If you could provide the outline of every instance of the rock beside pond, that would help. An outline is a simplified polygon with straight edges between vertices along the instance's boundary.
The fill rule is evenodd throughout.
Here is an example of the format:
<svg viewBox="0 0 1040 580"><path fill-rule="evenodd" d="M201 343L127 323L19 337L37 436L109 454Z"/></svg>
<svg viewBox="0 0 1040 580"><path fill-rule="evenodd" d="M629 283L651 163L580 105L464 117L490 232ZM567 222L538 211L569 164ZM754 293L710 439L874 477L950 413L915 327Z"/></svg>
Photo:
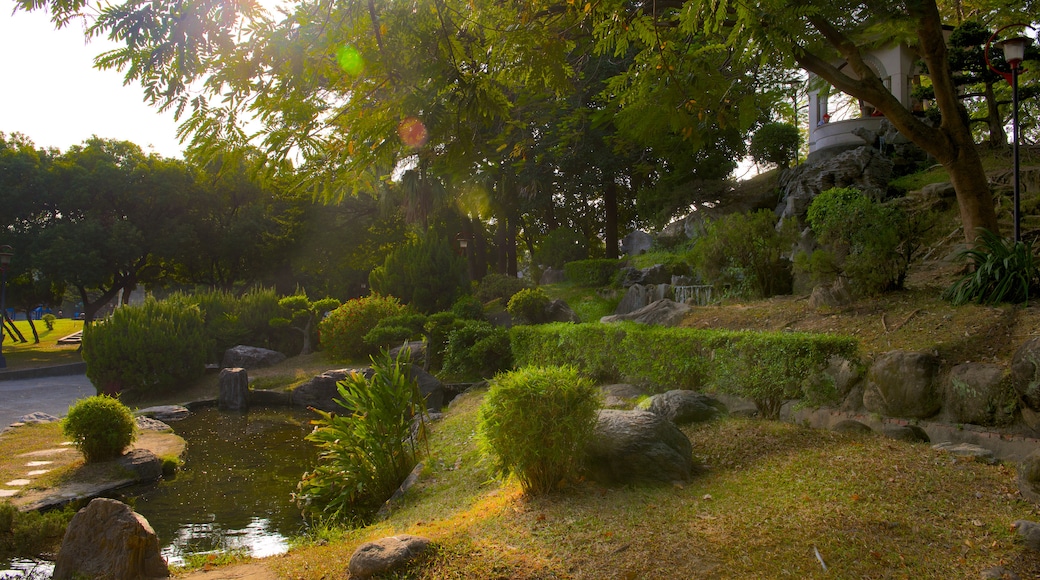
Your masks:
<svg viewBox="0 0 1040 580"><path fill-rule="evenodd" d="M660 394L654 395L647 400L645 409L678 425L682 425L709 421L727 412L726 406L716 399L705 394L689 390L673 390Z"/></svg>
<svg viewBox="0 0 1040 580"><path fill-rule="evenodd" d="M41 412L33 412L19 418L17 422L25 424L50 423L61 420L56 416Z"/></svg>
<svg viewBox="0 0 1040 580"><path fill-rule="evenodd" d="M162 461L151 451L146 449L138 448L130 451L118 458L119 465L126 469L135 473L139 482L158 480L162 474Z"/></svg>
<svg viewBox="0 0 1040 580"><path fill-rule="evenodd" d="M249 407L249 390L247 369L243 368L225 368L220 371L219 378L219 388L218 409L226 411L247 411Z"/></svg>
<svg viewBox="0 0 1040 580"><path fill-rule="evenodd" d="M667 482L686 480L693 474L692 446L688 438L670 421L647 411L634 410L628 411L606 409L600 410L592 441L588 449L592 478L610 483L644 480Z"/></svg>
<svg viewBox="0 0 1040 580"><path fill-rule="evenodd" d="M166 577L170 575L166 562L162 559L158 540L152 528L145 518L131 510L127 505L115 500L99 498L93 500L73 517L68 527L60 549L53 574L53 579L60 580L84 577L123 580Z"/></svg>
<svg viewBox="0 0 1040 580"><path fill-rule="evenodd" d="M306 407L311 407L328 412L344 412L343 408L332 400L339 397L337 383L344 380L350 373L351 369L338 369L326 371L302 384L292 391L291 400L293 406Z"/></svg>
<svg viewBox="0 0 1040 580"><path fill-rule="evenodd" d="M168 424L153 418L142 416L138 416L134 418L138 431L172 432L172 428Z"/></svg>
<svg viewBox="0 0 1040 580"><path fill-rule="evenodd" d="M242 345L238 345L225 351L221 364L222 368L235 368L254 369L272 366L285 360L286 356L280 352L262 348Z"/></svg>
<svg viewBox="0 0 1040 580"><path fill-rule="evenodd" d="M138 410L135 415L147 417L161 421L175 421L184 419L190 415L190 410L184 406L176 405L166 405L162 406L156 406Z"/></svg>
<svg viewBox="0 0 1040 580"><path fill-rule="evenodd" d="M351 578L365 579L378 574L385 573L405 565L423 553L429 546L431 542L428 538L410 535L398 535L366 543L359 546L349 560L348 568Z"/></svg>

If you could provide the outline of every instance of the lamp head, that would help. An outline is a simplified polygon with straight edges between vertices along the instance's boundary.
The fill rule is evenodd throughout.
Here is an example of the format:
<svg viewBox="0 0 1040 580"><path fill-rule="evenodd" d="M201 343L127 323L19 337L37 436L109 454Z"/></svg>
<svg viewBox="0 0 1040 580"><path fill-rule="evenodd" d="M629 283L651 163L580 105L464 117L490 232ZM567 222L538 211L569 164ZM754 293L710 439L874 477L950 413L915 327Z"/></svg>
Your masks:
<svg viewBox="0 0 1040 580"><path fill-rule="evenodd" d="M1004 51L1005 59L1012 68L1017 68L1024 59L1027 46L1031 43L1031 39L1025 36L1006 39L996 44Z"/></svg>

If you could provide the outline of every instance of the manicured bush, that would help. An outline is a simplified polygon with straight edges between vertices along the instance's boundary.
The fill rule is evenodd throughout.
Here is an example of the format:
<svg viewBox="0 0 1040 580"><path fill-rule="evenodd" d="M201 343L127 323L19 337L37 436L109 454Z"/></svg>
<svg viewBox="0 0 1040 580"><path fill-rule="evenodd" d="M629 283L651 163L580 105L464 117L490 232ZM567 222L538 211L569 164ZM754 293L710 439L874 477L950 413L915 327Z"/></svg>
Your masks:
<svg viewBox="0 0 1040 580"><path fill-rule="evenodd" d="M371 272L369 282L373 292L396 297L419 312L430 313L449 309L458 296L468 292L468 284L465 260L454 252L450 240L436 238L433 234L410 241L389 254L382 265Z"/></svg>
<svg viewBox="0 0 1040 580"><path fill-rule="evenodd" d="M77 401L70 409L62 424L64 436L68 437L82 453L87 463L103 461L119 457L135 438L135 420L130 410L115 398L103 395L97 395Z"/></svg>
<svg viewBox="0 0 1040 580"><path fill-rule="evenodd" d="M210 342L204 331L203 317L197 306L174 301L160 302L150 298L141 305L119 307L108 320L85 326L82 339L83 357L87 364L87 375L100 393L116 393L126 390L157 391L185 384L201 376L204 372Z"/></svg>
<svg viewBox="0 0 1040 580"><path fill-rule="evenodd" d="M524 492L530 494L544 494L559 488L561 483L577 478L582 465L584 452L593 433L600 401L598 391L590 380L581 377L575 369L567 367L527 367L495 377L485 397L479 413L479 429L482 447L491 459L496 473L516 475Z"/></svg>
<svg viewBox="0 0 1040 580"><path fill-rule="evenodd" d="M981 245L965 250L958 255L959 259L966 259L971 263L972 271L965 275L943 293L943 298L957 305L973 302L981 304L1014 303L1025 303L1032 295L1036 295L1040 276L1033 250L1031 241L1015 241L1002 238L990 231L983 229L980 236Z"/></svg>
<svg viewBox="0 0 1040 580"><path fill-rule="evenodd" d="M816 380L832 356L851 358L855 357L856 343L852 338L798 333L759 333L696 329L651 327L630 323L626 324L560 324L514 327L510 332L516 366L573 364L583 375L599 381L623 381L644 385L657 392L675 388L724 392L753 400L765 416L773 417L785 399L802 399L805 404L816 405L831 401L836 394L832 383Z"/></svg>
<svg viewBox="0 0 1040 580"><path fill-rule="evenodd" d="M773 122L765 124L753 134L750 145L749 153L756 163L767 165L773 165L785 168L797 157L800 140L800 136L798 128L790 124Z"/></svg>
<svg viewBox="0 0 1040 580"><path fill-rule="evenodd" d="M337 308L341 305L339 300L328 297L312 301L301 290L296 294L282 298L277 302L284 314L269 320L270 326L274 328L281 327L291 329L299 333L302 343L299 355L305 355L312 353L318 340L316 323L322 319L325 314Z"/></svg>
<svg viewBox="0 0 1040 580"><path fill-rule="evenodd" d="M478 299L470 295L466 295L459 298L452 306L451 311L454 316L460 319L471 320L485 320L485 314L483 305Z"/></svg>
<svg viewBox="0 0 1040 580"><path fill-rule="evenodd" d="M368 345L376 349L400 346L404 341L417 340L424 338L424 326L427 319L425 315L414 313L405 313L387 317L380 320L376 326L364 336L363 341Z"/></svg>
<svg viewBox="0 0 1040 580"><path fill-rule="evenodd" d="M319 459L315 468L304 474L293 497L306 515L362 524L368 521L401 484L417 463L421 444L425 437L425 422L418 421L418 432L413 433L413 420L423 412L425 405L416 382L409 374L410 362L405 350L396 359L385 353L372 359L373 376L369 379L355 370L348 378L337 385L340 397L336 402L346 410L339 414L316 410L320 418L314 421L317 428L306 437L319 447Z"/></svg>
<svg viewBox="0 0 1040 580"><path fill-rule="evenodd" d="M776 228L776 218L771 210L761 210L746 214L730 214L706 223L704 234L699 238L690 255L701 278L719 287L728 286L740 295L758 298L790 293L792 285L792 264L786 257L798 235L794 220L788 220L779 232Z"/></svg>
<svg viewBox="0 0 1040 580"><path fill-rule="evenodd" d="M521 290L529 287L526 282L516 277L502 274L489 274L482 279L476 289L474 296L482 303L487 303L499 298L503 303L508 303L509 299Z"/></svg>
<svg viewBox="0 0 1040 580"><path fill-rule="evenodd" d="M395 298L374 294L366 297L350 300L328 314L319 325L320 340L325 351L334 358L343 359L362 357L376 352L377 348L365 343L364 338L382 319L404 313L404 306Z"/></svg>
<svg viewBox="0 0 1040 580"><path fill-rule="evenodd" d="M507 306L507 310L517 324L538 324L545 321L548 307L552 301L542 288L522 289L510 299Z"/></svg>
<svg viewBox="0 0 1040 580"><path fill-rule="evenodd" d="M588 240L578 232L570 228L561 227L549 232L538 245L534 255L534 262L540 265L559 269L564 267L567 262L583 260L589 258Z"/></svg>
<svg viewBox="0 0 1040 580"><path fill-rule="evenodd" d="M851 188L833 188L819 194L808 207L807 220L822 247L809 257L801 256L797 259L799 268L809 271L816 280L827 281L840 275L848 278L854 292L865 295L902 289L909 267L923 243L924 237L930 229L933 217L930 213L908 213L895 204L878 202Z"/></svg>
<svg viewBox="0 0 1040 580"><path fill-rule="evenodd" d="M501 371L511 367L512 361L509 332L504 328L480 321L462 321L460 325L449 333L444 356L443 373L447 377L463 380L488 378Z"/></svg>
<svg viewBox="0 0 1040 580"><path fill-rule="evenodd" d="M599 287L611 284L617 276L619 269L619 260L607 259L593 259L569 262L564 265L565 278L576 285L584 287Z"/></svg>
<svg viewBox="0 0 1040 580"><path fill-rule="evenodd" d="M286 324L271 323L288 314L280 304L280 298L273 289L254 288L240 296L224 290L207 290L190 293L174 293L163 302L178 303L188 306L197 306L203 314L204 332L209 342L208 361L219 362L226 350L237 345L246 345L267 348L286 353L300 352L303 344L301 337Z"/></svg>
<svg viewBox="0 0 1040 580"><path fill-rule="evenodd" d="M51 332L54 328L56 317L52 314L48 313L43 315L42 320L44 321L46 329Z"/></svg>

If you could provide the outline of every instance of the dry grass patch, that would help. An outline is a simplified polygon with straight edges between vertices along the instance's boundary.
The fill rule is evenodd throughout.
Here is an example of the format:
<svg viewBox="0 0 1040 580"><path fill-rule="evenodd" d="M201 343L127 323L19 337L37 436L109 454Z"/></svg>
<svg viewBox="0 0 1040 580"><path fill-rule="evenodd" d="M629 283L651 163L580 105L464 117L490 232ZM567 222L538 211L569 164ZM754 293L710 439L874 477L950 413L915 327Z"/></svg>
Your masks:
<svg viewBox="0 0 1040 580"><path fill-rule="evenodd" d="M29 424L9 430L0 436L0 484L17 479L31 479L32 483L24 487L23 490L41 489L51 487L63 480L79 465L83 463L82 455L72 445L62 445L66 440L62 433L60 422ZM28 477L29 471L49 470L45 473ZM45 465L39 462L50 462Z"/></svg>

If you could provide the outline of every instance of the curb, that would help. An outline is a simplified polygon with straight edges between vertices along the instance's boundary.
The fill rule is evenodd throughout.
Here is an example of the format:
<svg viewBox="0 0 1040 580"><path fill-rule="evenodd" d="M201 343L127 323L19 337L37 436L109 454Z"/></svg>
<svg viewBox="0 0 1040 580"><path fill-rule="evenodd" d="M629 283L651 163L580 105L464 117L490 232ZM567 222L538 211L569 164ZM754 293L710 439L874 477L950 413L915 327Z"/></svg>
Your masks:
<svg viewBox="0 0 1040 580"><path fill-rule="evenodd" d="M45 367L26 369L7 371L0 371L0 381L28 379L46 377L85 374L87 366L85 362L67 364Z"/></svg>

